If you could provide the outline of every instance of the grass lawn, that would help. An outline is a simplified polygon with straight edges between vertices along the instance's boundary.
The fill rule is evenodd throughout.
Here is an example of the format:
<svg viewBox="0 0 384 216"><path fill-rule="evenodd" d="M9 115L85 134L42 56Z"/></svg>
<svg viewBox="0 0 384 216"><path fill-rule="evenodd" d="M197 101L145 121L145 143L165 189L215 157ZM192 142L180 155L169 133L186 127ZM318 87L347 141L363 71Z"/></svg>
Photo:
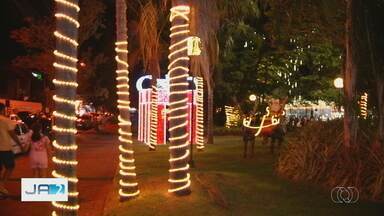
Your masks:
<svg viewBox="0 0 384 216"><path fill-rule="evenodd" d="M194 153L196 166L192 171L192 195L184 197L176 197L167 193L168 181L168 150L166 146L160 146L156 152L149 152L146 147L136 144L136 162L139 185L141 192L139 198L122 203L118 202L117 188L110 194L106 204L105 215L111 216L140 215L171 215L178 216L201 215L219 215L292 216L353 216L374 216L384 215L384 203L369 203L361 201L355 204L336 204L332 203L329 192L303 184L293 183L278 177L274 172L276 157L269 154L269 148L257 144L255 151L255 157L251 159L242 159L242 143L240 137L216 137L215 144L207 146L205 152Z"/></svg>

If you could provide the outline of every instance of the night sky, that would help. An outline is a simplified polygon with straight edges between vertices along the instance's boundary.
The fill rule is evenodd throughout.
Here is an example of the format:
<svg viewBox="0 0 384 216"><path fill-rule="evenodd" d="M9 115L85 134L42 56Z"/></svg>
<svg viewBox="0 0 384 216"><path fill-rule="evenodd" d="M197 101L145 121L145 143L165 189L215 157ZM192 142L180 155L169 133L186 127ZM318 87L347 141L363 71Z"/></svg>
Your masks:
<svg viewBox="0 0 384 216"><path fill-rule="evenodd" d="M2 22L0 26L1 55L0 58L0 95L6 93L7 85L12 85L12 83L7 82L9 76L12 76L11 69L11 60L17 56L26 54L26 50L20 45L10 38L10 32L15 29L17 29L26 25L25 18L38 18L52 15L54 8L54 0L0 0L0 14ZM114 46L113 42L114 40L114 1L110 0L104 0L107 9L105 15L105 24L107 28L103 30L101 38L96 42L92 44L93 48L96 50L101 50L106 53L113 52ZM107 43L108 40L112 43Z"/></svg>
<svg viewBox="0 0 384 216"><path fill-rule="evenodd" d="M24 19L28 17L36 17L36 18L49 15L49 12L52 6L51 0L40 0L36 1L24 0L2 0L0 3L0 11L1 20L4 20L0 26L1 51L1 55L0 60L2 68L6 65L16 56L22 54L25 52L21 46L13 41L10 37L11 30L16 29L21 27L25 24Z"/></svg>
<svg viewBox="0 0 384 216"><path fill-rule="evenodd" d="M50 0L41 0L37 1L23 0L2 0L0 3L0 14L2 22L0 26L0 41L1 45L0 68L0 94L6 94L7 85L14 85L8 82L9 77L12 76L10 65L13 58L19 55L24 55L26 52L23 47L14 41L10 37L10 32L14 29L18 28L23 27L25 18L29 17L33 17L37 18L39 17L48 15L50 10L52 6Z"/></svg>

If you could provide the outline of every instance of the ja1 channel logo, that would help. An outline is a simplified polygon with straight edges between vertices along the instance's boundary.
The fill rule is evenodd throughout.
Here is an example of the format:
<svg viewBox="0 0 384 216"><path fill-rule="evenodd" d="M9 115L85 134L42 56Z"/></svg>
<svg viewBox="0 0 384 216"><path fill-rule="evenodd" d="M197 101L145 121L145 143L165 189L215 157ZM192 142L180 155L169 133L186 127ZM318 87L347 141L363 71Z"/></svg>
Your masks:
<svg viewBox="0 0 384 216"><path fill-rule="evenodd" d="M21 201L68 201L68 180L63 178L22 178L21 183Z"/></svg>

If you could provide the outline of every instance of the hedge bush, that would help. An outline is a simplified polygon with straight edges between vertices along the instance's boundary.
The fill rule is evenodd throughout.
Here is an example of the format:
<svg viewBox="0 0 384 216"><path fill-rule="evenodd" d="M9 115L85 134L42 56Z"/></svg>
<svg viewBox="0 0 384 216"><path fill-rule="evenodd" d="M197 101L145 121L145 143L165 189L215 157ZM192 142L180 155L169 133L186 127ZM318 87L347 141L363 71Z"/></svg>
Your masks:
<svg viewBox="0 0 384 216"><path fill-rule="evenodd" d="M358 137L358 145L348 148L343 145L343 125L341 121L332 121L330 122L315 122L311 123L297 131L293 137L288 138L287 144L280 154L277 166L277 173L281 176L296 181L304 181L323 186L330 190L335 187L339 186L348 187L354 187L358 188L361 198L378 201L384 201L384 153L383 149L372 149L373 134L369 127L360 127Z"/></svg>

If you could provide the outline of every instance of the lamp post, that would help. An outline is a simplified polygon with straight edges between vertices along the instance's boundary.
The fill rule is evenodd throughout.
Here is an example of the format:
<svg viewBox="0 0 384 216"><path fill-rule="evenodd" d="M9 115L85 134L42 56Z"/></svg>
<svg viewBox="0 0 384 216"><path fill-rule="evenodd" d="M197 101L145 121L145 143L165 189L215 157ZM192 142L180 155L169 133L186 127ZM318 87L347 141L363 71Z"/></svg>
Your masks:
<svg viewBox="0 0 384 216"><path fill-rule="evenodd" d="M339 89L338 99L340 103L340 105L342 101L340 100L342 99L341 88L342 90L344 86L344 82L343 78L339 77L334 80L334 84L335 88ZM339 106L341 112L341 105Z"/></svg>
<svg viewBox="0 0 384 216"><path fill-rule="evenodd" d="M249 97L249 100L253 102L255 102L257 98L255 94L251 94Z"/></svg>
<svg viewBox="0 0 384 216"><path fill-rule="evenodd" d="M252 112L255 113L256 113L257 103L256 104L257 96L255 94L251 94L249 97L249 100L253 103L253 107Z"/></svg>
<svg viewBox="0 0 384 216"><path fill-rule="evenodd" d="M338 89L342 89L344 87L344 83L343 78L339 77L335 79L334 82L334 86Z"/></svg>

